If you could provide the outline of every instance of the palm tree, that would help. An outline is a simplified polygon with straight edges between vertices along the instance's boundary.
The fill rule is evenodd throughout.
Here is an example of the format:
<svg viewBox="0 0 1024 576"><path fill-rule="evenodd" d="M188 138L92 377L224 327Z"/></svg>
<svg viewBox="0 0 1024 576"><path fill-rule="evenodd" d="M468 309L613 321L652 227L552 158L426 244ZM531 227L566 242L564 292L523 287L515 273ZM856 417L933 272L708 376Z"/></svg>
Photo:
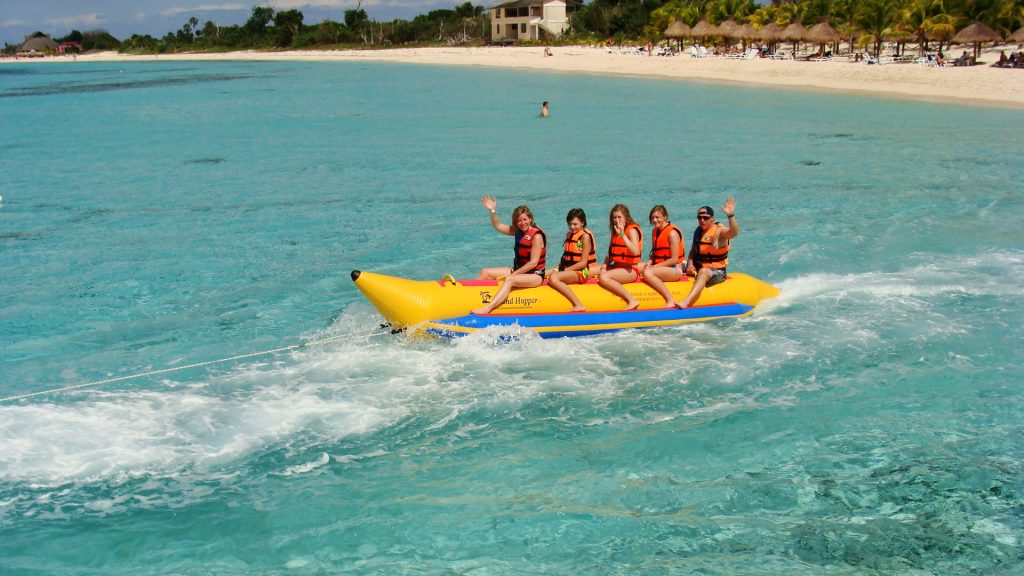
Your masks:
<svg viewBox="0 0 1024 576"><path fill-rule="evenodd" d="M829 21L842 37L849 39L851 55L852 55L855 37L858 31L855 21L855 9L858 4L857 0L837 0L831 3L829 14Z"/></svg>
<svg viewBox="0 0 1024 576"><path fill-rule="evenodd" d="M877 58L880 53L883 39L893 26L896 21L897 15L896 6L897 0L864 0L855 14L855 20L858 26L869 36L874 45L874 54Z"/></svg>
<svg viewBox="0 0 1024 576"><path fill-rule="evenodd" d="M704 14L708 17L709 21L720 23L728 19L741 20L756 9L756 3L752 0L714 0L707 4Z"/></svg>
<svg viewBox="0 0 1024 576"><path fill-rule="evenodd" d="M899 9L899 28L904 31L909 33L914 40L917 41L920 47L920 54L923 55L926 48L927 38L925 24L930 16L933 15L936 5L941 3L934 0L910 0Z"/></svg>
<svg viewBox="0 0 1024 576"><path fill-rule="evenodd" d="M683 0L674 0L663 5L651 12L650 19L653 26L663 30L669 26L674 21L681 21L690 27L700 20L700 13L696 6L691 2Z"/></svg>
<svg viewBox="0 0 1024 576"><path fill-rule="evenodd" d="M943 44L950 41L956 34L960 19L950 14L945 13L941 13L930 18L923 23L927 39L938 41L938 51L941 52L943 48Z"/></svg>

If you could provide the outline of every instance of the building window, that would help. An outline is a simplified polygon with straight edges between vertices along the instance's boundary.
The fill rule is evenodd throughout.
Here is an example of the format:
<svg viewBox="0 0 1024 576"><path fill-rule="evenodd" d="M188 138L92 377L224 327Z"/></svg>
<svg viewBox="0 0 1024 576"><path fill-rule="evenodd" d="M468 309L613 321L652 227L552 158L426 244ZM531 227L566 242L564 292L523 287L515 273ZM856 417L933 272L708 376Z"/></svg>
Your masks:
<svg viewBox="0 0 1024 576"><path fill-rule="evenodd" d="M520 33L525 34L526 32L527 25L526 23L522 23L521 25L520 23Z"/></svg>
<svg viewBox="0 0 1024 576"><path fill-rule="evenodd" d="M496 24L496 33L499 34L501 33L501 26L500 24Z"/></svg>

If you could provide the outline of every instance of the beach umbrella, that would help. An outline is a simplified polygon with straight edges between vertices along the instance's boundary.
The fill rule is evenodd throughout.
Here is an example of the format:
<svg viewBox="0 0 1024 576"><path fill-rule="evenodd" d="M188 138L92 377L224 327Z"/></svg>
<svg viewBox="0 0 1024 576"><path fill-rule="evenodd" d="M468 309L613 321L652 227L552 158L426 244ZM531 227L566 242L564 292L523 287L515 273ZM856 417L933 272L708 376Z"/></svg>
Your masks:
<svg viewBox="0 0 1024 576"><path fill-rule="evenodd" d="M807 31L806 38L809 41L821 45L821 51L824 52L824 44L833 44L837 42L841 39L839 32L834 29L827 21L823 21Z"/></svg>
<svg viewBox="0 0 1024 576"><path fill-rule="evenodd" d="M796 52L799 41L806 39L807 34L807 30L799 21L795 20L784 29L780 35L780 39L784 41L789 41L793 42L794 48L794 57Z"/></svg>
<svg viewBox="0 0 1024 576"><path fill-rule="evenodd" d="M976 60L980 52L980 46L982 42L997 41L1002 39L1001 35L996 32L986 25L977 21L963 29L955 35L951 42L959 44L974 43L974 55Z"/></svg>
<svg viewBox="0 0 1024 576"><path fill-rule="evenodd" d="M816 25L807 31L805 39L811 42L822 44L835 42L840 40L841 35L826 21Z"/></svg>
<svg viewBox="0 0 1024 576"><path fill-rule="evenodd" d="M736 37L740 38L743 42L743 47L745 52L747 45L747 41L755 38L757 33L752 24L747 22L738 27L735 33Z"/></svg>
<svg viewBox="0 0 1024 576"><path fill-rule="evenodd" d="M773 46L775 41L778 40L783 30L774 22L770 22L770 23L761 27L756 33L755 39L757 39L767 43L771 47Z"/></svg>
<svg viewBox="0 0 1024 576"><path fill-rule="evenodd" d="M709 36L713 36L718 34L717 28L709 23L708 23L706 19L703 19L695 25L691 30L691 35L694 37L705 39Z"/></svg>
<svg viewBox="0 0 1024 576"><path fill-rule="evenodd" d="M731 18L720 23L717 28L717 31L719 35L729 38L735 38L738 30L740 26Z"/></svg>
<svg viewBox="0 0 1024 576"><path fill-rule="evenodd" d="M756 31L756 38L765 41L773 41L778 39L782 31L780 27L775 22L770 22Z"/></svg>
<svg viewBox="0 0 1024 576"><path fill-rule="evenodd" d="M1009 39L1015 41L1019 43L1024 43L1024 27L1022 27L1009 36Z"/></svg>
<svg viewBox="0 0 1024 576"><path fill-rule="evenodd" d="M690 27L683 22L678 20L676 20L667 28L664 34L665 38L673 38L678 39L680 50L682 46L682 38L687 37L691 32Z"/></svg>

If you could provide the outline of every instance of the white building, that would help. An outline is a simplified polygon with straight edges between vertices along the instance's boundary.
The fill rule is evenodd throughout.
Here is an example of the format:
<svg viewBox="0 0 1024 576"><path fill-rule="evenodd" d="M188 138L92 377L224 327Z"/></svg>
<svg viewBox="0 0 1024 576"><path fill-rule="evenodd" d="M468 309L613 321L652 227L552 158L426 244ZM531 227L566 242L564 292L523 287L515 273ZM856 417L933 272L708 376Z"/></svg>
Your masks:
<svg viewBox="0 0 1024 576"><path fill-rule="evenodd" d="M495 5L491 9L491 39L495 42L506 40L539 40L559 37L570 27L571 14L580 3L576 0L512 0Z"/></svg>

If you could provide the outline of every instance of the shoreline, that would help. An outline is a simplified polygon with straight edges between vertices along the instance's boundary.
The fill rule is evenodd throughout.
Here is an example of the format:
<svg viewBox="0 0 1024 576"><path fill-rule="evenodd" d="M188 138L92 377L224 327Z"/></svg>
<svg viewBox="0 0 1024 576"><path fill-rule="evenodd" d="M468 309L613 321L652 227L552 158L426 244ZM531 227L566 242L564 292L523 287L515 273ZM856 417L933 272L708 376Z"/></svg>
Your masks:
<svg viewBox="0 0 1024 576"><path fill-rule="evenodd" d="M971 67L925 67L913 62L870 65L851 61L844 56L823 62L757 59L752 61L721 57L693 58L687 54L672 56L649 56L623 51L592 47L573 46L553 47L554 56L544 57L544 46L529 47L456 47L398 48L375 50L297 50L276 52L244 51L217 53L185 53L153 55L129 55L112 52L79 55L77 62L188 61L365 61L433 65L505 68L561 73L581 73L609 76L641 77L709 82L745 86L762 86L829 93L843 93L927 102L1002 108L1024 109L1024 70L993 68L985 64ZM68 57L47 57L40 59L0 59L0 64L72 62ZM981 61L994 63L1000 50L1014 51L1015 44L982 51Z"/></svg>

